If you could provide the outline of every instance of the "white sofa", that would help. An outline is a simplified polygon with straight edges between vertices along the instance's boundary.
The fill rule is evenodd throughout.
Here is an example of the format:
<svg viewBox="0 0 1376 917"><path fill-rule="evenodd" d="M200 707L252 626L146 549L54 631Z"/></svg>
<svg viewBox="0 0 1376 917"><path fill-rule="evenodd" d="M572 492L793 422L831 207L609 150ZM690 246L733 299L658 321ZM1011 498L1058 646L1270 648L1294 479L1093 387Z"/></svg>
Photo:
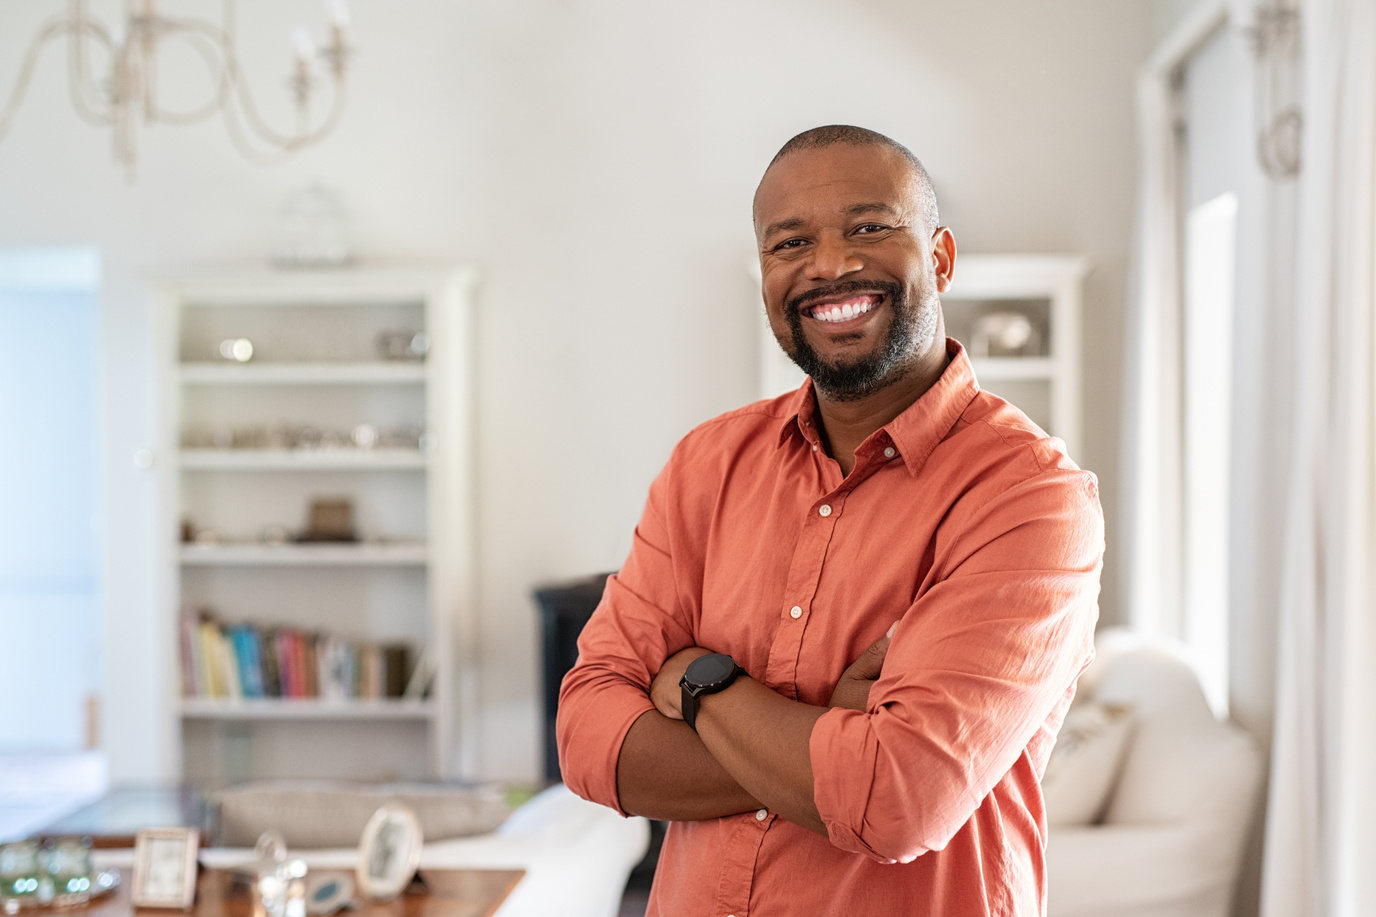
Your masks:
<svg viewBox="0 0 1376 917"><path fill-rule="evenodd" d="M1097 658L1080 680L1079 695L1102 702L1132 707L1132 733L1101 819L1097 823L1080 827L1052 826L1048 844L1048 917L1228 917L1246 838L1256 816L1262 772L1262 755L1255 742L1232 723L1218 721L1207 703L1194 670L1176 649L1117 630L1100 635Z"/></svg>

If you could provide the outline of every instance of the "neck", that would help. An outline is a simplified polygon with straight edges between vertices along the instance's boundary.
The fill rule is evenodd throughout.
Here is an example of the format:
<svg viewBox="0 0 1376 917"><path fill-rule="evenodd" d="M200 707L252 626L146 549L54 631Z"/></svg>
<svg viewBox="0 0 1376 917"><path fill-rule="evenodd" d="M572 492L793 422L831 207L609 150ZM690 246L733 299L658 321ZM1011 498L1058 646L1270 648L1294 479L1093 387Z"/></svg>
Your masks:
<svg viewBox="0 0 1376 917"><path fill-rule="evenodd" d="M869 436L890 422L919 399L939 379L949 360L942 338L941 345L902 376L883 388L862 398L839 400L815 388L819 429L828 452L839 464L844 475L849 475L855 464L854 452Z"/></svg>

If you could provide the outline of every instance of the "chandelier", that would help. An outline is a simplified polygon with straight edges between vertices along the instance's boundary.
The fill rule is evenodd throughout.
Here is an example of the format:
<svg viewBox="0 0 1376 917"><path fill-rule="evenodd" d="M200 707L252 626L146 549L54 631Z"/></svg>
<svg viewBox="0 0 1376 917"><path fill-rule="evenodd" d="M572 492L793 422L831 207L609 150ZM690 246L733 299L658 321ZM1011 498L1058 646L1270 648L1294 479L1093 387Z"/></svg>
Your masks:
<svg viewBox="0 0 1376 917"><path fill-rule="evenodd" d="M253 162L275 162L323 139L338 123L343 113L348 50L344 40L350 17L344 0L326 0L329 23L327 39L320 47L306 28L294 30L295 60L287 85L295 104L295 126L289 131L275 129L262 116L244 80L235 41L235 0L223 0L222 24L162 14L155 0L127 0L124 23L108 26L89 15L87 0L68 0L67 9L42 25L29 46L7 104L0 111L0 141L12 127L44 47L53 42L66 41L69 91L73 106L84 121L112 129L114 157L133 178L137 156L136 140L139 122L190 125L220 114L235 148ZM199 55L209 77L212 90L200 105L171 111L159 101L158 50L176 41ZM324 75L330 84L330 106L322 116L311 111Z"/></svg>

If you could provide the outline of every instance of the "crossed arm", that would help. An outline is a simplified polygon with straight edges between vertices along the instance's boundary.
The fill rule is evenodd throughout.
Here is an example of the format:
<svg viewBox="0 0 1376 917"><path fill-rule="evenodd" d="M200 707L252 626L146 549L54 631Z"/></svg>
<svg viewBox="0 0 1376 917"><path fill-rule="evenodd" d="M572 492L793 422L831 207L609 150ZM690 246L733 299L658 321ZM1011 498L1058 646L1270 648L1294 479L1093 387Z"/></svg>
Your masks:
<svg viewBox="0 0 1376 917"><path fill-rule="evenodd" d="M791 701L744 674L726 690L702 697L696 719L697 733L681 720L679 680L691 661L712 651L699 647L688 648L670 656L652 682L650 697L656 709L642 714L631 727L623 742L617 764L617 787L622 807L630 813L668 820L703 820L767 807L784 818L824 836L828 834L815 804L809 742L814 723L833 706L865 711L871 686L880 675L889 644L888 634L872 645L842 675L827 708Z"/></svg>

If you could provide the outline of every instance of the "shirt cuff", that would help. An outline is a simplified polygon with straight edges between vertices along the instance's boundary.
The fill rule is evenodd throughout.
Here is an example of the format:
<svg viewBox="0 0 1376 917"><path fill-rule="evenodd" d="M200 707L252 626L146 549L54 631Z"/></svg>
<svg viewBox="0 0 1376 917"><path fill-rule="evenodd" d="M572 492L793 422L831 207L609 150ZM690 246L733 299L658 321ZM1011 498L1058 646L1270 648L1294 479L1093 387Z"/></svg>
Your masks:
<svg viewBox="0 0 1376 917"><path fill-rule="evenodd" d="M644 693L628 686L625 691L606 691L576 706L574 710L560 709L560 766L566 785L577 794L589 800L612 808L625 817L631 815L621 807L617 784L617 767L622 745L631 726L639 717L655 708Z"/></svg>
<svg viewBox="0 0 1376 917"><path fill-rule="evenodd" d="M832 845L840 849L861 854L887 866L900 861L872 850L856 831L864 824L878 752L878 744L865 713L843 708L833 708L816 721L810 737L809 751L814 777L814 800ZM844 758L836 753L836 749L845 749Z"/></svg>

